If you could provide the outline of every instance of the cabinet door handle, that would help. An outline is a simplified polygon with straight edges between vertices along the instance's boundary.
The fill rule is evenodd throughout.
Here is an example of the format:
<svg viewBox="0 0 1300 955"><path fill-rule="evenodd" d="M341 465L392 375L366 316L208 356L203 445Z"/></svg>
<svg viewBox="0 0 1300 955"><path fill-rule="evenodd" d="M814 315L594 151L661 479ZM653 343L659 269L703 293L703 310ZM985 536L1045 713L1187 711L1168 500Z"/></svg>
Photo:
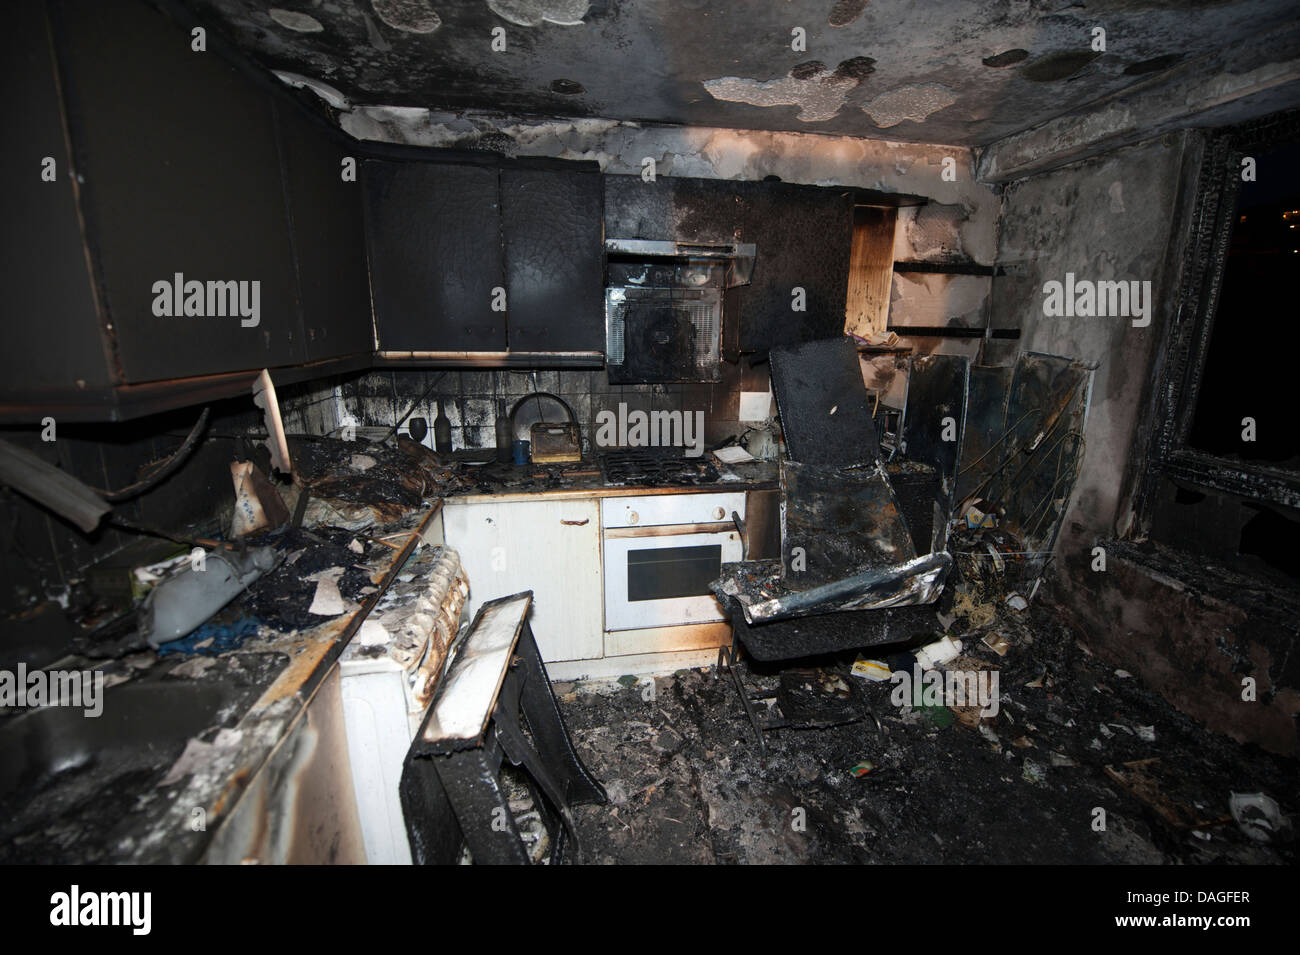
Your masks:
<svg viewBox="0 0 1300 955"><path fill-rule="evenodd" d="M561 519L561 524L568 526L584 526L589 523L589 517L588 519L576 520L569 520Z"/></svg>

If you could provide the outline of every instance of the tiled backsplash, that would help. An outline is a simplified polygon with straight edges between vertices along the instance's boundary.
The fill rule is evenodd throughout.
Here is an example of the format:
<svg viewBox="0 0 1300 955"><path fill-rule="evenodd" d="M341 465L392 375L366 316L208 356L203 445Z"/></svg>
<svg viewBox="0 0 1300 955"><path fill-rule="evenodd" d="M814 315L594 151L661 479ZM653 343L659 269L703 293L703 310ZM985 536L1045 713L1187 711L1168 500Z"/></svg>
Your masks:
<svg viewBox="0 0 1300 955"><path fill-rule="evenodd" d="M432 428L440 400L445 402L445 413L451 425L453 449L495 448L495 419L498 402L504 402L507 412L519 398L536 391L556 394L572 408L581 428L584 454L593 451L597 414L607 409L617 414L620 402L630 411L703 411L706 446L712 446L731 435L743 433L752 424L739 422L739 396L742 391L770 391L765 364L753 369L724 363L721 382L654 385L610 385L605 370L473 371L414 369L377 370L335 383L324 391L296 396L295 401L314 405L330 399L336 403L339 424L389 427L414 403L418 403L411 415L426 418L431 430L424 443L432 445Z"/></svg>

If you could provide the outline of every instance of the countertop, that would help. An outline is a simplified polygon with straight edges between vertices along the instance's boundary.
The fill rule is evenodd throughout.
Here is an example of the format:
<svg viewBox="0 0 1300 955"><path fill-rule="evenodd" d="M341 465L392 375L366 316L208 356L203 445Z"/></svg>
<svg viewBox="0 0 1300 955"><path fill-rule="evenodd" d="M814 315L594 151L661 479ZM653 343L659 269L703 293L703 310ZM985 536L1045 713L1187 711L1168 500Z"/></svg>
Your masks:
<svg viewBox="0 0 1300 955"><path fill-rule="evenodd" d="M448 503L471 503L521 501L542 498L559 500L652 495L726 492L774 489L778 487L778 468L776 462L755 462L736 465L715 464L720 478L716 481L685 484L611 484L602 476L598 462L590 460L563 465L508 465L471 459L457 462L457 468L465 478L466 484L443 494Z"/></svg>

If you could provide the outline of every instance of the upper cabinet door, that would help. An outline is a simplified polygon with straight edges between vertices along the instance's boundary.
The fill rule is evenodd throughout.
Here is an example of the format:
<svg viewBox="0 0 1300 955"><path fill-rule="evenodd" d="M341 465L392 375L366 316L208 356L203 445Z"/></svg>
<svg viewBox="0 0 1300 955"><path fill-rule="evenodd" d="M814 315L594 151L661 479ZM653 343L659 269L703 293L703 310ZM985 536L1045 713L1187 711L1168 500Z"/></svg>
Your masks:
<svg viewBox="0 0 1300 955"><path fill-rule="evenodd" d="M511 352L604 352L603 262L603 190L600 176L593 172L509 169L501 172L501 196L508 297L508 345Z"/></svg>
<svg viewBox="0 0 1300 955"><path fill-rule="evenodd" d="M77 214L73 172L66 153L62 114L43 3L24 2L10 5L0 40L0 71L8 105L5 148L0 151L0 203L5 219L0 246L0 287L5 288L5 341L0 353L0 392L15 404L21 395L39 406L61 390L73 392L79 387L103 387L110 384L106 346L96 308ZM39 420L44 412L34 413L31 420Z"/></svg>
<svg viewBox="0 0 1300 955"><path fill-rule="evenodd" d="M371 278L380 350L387 351L504 351L506 347L506 297L501 245L497 168L417 162L367 161L363 167Z"/></svg>
<svg viewBox="0 0 1300 955"><path fill-rule="evenodd" d="M284 156L285 190L287 194L305 328L307 361L312 361L374 351L374 334L364 240L360 156L346 149L340 139L286 103L276 107Z"/></svg>
<svg viewBox="0 0 1300 955"><path fill-rule="evenodd" d="M740 318L740 343L743 350L754 351L843 335L853 227L853 201L846 191L782 183L746 183L744 241L756 244L756 257L751 284L736 289Z"/></svg>
<svg viewBox="0 0 1300 955"><path fill-rule="evenodd" d="M305 351L270 97L212 52L195 51L191 33L141 1L105 3L100 0L63 0L52 5L74 153L92 261L126 381L139 382L302 362Z"/></svg>

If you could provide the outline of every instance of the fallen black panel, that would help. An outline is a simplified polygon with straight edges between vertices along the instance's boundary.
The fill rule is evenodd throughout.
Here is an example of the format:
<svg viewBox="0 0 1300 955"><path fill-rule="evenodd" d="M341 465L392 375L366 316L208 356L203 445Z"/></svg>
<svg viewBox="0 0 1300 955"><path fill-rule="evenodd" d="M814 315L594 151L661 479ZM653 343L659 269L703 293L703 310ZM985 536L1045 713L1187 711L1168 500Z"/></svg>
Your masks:
<svg viewBox="0 0 1300 955"><path fill-rule="evenodd" d="M990 483L988 497L1004 507L1003 527L1019 536L1026 550L1049 550L1070 497L1082 454L1081 435L1090 372L1085 366L1060 357L1025 353L1018 359L1012 378L1007 409L1009 451L1018 452Z"/></svg>
<svg viewBox="0 0 1300 955"><path fill-rule="evenodd" d="M790 458L796 461L829 467L852 467L874 463L879 455L877 436L855 346L849 338L839 337L770 351L772 384Z"/></svg>
<svg viewBox="0 0 1300 955"><path fill-rule="evenodd" d="M934 539L936 504L939 498L940 481L937 471L929 465L918 462L900 460L886 463L885 473L892 488L910 532L915 553L919 555L930 553L937 548Z"/></svg>
<svg viewBox="0 0 1300 955"><path fill-rule="evenodd" d="M803 589L830 583L870 569L890 568L916 557L909 530L888 480L880 466L858 471L847 471L782 460L779 475L786 504L782 513L782 572L786 585Z"/></svg>
<svg viewBox="0 0 1300 955"><path fill-rule="evenodd" d="M931 464L940 473L944 496L951 496L956 476L958 451L964 426L969 359L963 356L941 355L918 356L912 360L908 381L906 405L902 428L905 453L909 459Z"/></svg>
<svg viewBox="0 0 1300 955"><path fill-rule="evenodd" d="M735 636L754 660L766 662L798 659L862 648L907 643L920 636L931 637L938 630L933 608L929 606L914 606L868 611L832 613L751 626L737 607L731 615Z"/></svg>
<svg viewBox="0 0 1300 955"><path fill-rule="evenodd" d="M991 473L1006 452L1005 444L997 444L1006 427L1006 407L1013 369L1009 367L972 366L969 371L966 419L963 431L955 498L962 500L977 489Z"/></svg>

